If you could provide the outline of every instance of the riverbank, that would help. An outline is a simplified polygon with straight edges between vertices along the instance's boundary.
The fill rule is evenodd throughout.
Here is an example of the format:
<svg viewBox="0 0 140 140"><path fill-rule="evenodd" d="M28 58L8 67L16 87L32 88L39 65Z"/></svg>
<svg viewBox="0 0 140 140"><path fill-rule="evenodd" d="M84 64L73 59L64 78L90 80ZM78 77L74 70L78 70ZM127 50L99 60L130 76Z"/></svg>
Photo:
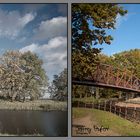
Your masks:
<svg viewBox="0 0 140 140"><path fill-rule="evenodd" d="M55 110L66 111L67 109L67 102L63 102L50 100L43 100L27 101L23 102L25 103L19 102L17 101L13 102L2 100L0 100L0 110L36 110L51 111Z"/></svg>

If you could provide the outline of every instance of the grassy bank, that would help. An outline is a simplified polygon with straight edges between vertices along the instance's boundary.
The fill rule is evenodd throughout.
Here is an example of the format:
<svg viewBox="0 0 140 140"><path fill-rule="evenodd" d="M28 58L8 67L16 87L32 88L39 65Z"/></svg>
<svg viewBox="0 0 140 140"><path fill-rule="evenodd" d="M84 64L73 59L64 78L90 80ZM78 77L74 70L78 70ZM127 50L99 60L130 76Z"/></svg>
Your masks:
<svg viewBox="0 0 140 140"><path fill-rule="evenodd" d="M92 119L92 120L96 121L98 125L103 126L109 126L110 129L119 134L122 136L140 136L140 125L136 123L133 123L120 117L113 114L112 113L99 110L93 109L87 109L77 108L73 108L73 118L79 118L83 117L87 115L90 115Z"/></svg>
<svg viewBox="0 0 140 140"><path fill-rule="evenodd" d="M19 102L18 101L12 102L8 101L0 100L0 110L4 109L9 110L43 110L45 111L58 110L64 111L67 110L67 103L65 102L56 101L48 100L41 100L29 101L23 102L25 103Z"/></svg>

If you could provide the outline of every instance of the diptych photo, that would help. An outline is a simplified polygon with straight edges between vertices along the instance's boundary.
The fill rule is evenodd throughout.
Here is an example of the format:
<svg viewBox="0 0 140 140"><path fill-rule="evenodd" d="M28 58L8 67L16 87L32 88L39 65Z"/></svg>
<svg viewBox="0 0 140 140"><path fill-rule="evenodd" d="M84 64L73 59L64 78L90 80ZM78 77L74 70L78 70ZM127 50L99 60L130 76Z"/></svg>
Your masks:
<svg viewBox="0 0 140 140"><path fill-rule="evenodd" d="M110 4L94 3L73 3L71 11L72 15L71 19L72 33L72 102L72 136L140 136L140 67L140 63L139 24L140 4L118 4L108 3Z"/></svg>
<svg viewBox="0 0 140 140"><path fill-rule="evenodd" d="M67 137L68 133L67 96L68 96L67 85L67 4L51 4L43 3L41 4L0 4L0 80L0 136L25 136L60 137Z"/></svg>
<svg viewBox="0 0 140 140"><path fill-rule="evenodd" d="M6 136L23 137L53 137L57 138L62 137L72 139L72 137L102 137L109 137L114 136L118 137L129 136L140 136L140 44L139 42L140 38L139 34L140 30L139 26L140 18L140 4L114 3L77 3L71 2L61 3L56 3L0 3L0 137Z"/></svg>

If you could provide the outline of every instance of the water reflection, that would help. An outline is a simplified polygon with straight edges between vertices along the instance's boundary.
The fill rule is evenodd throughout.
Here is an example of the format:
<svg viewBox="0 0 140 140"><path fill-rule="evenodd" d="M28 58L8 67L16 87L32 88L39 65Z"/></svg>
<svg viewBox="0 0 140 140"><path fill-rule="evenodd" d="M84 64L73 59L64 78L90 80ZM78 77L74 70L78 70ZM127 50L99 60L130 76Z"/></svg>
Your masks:
<svg viewBox="0 0 140 140"><path fill-rule="evenodd" d="M40 111L16 111L2 110L4 111L0 111L0 133L13 134L20 135L37 135L35 134L46 136L67 136L67 123L68 125L67 118L67 112L55 111L48 112Z"/></svg>

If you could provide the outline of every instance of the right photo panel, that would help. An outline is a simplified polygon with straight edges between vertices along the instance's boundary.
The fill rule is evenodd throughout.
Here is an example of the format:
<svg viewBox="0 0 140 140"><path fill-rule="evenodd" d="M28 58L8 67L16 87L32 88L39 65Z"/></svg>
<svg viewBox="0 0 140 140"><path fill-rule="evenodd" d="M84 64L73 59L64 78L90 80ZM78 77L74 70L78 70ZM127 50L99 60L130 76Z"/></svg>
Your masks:
<svg viewBox="0 0 140 140"><path fill-rule="evenodd" d="M140 41L140 4L129 4L97 3L73 3L71 7L72 23L71 22L72 32L72 101L72 136L140 136Z"/></svg>

